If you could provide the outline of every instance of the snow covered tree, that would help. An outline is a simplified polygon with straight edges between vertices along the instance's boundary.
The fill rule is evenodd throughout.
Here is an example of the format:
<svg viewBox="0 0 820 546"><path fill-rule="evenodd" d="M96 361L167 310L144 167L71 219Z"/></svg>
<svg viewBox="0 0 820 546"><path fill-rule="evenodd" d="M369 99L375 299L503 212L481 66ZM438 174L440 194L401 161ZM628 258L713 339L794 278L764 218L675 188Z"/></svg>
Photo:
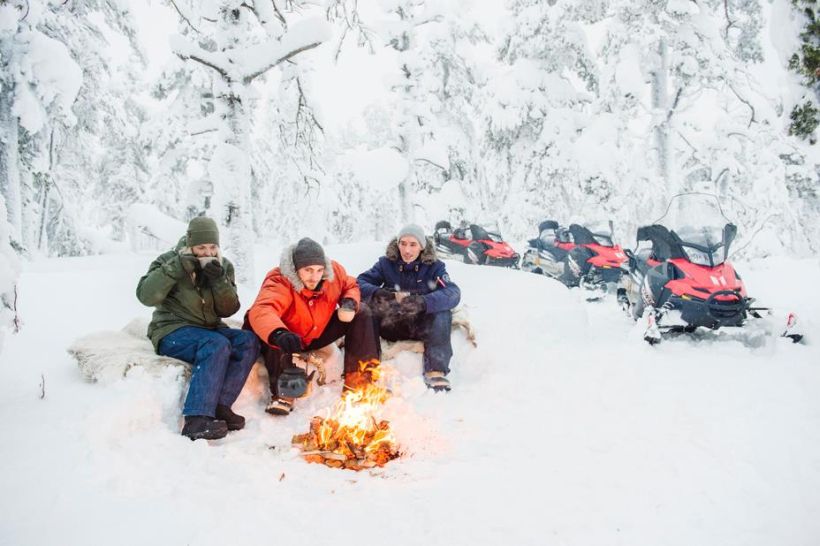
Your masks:
<svg viewBox="0 0 820 546"><path fill-rule="evenodd" d="M484 160L480 155L480 142L484 132L479 101L481 91L497 66L494 60L492 38L482 26L482 22L472 15L480 9L480 3L469 0L453 0L437 2L438 18L435 23L416 27L417 41L416 54L420 75L417 79L417 93L424 104L425 115L419 124L420 146L414 156L416 200L417 204L416 219L431 227L439 220L446 218L456 223L480 212L480 207L478 182Z"/></svg>
<svg viewBox="0 0 820 546"><path fill-rule="evenodd" d="M383 0L382 4L389 18L385 24L386 40L389 45L396 53L396 62L397 70L392 79L391 84L397 104L396 124L397 142L394 147L404 156L407 166L405 176L398 186L399 205L402 222L412 222L415 218L414 202L417 180L417 160L421 158L427 127L434 117L430 109L429 97L424 92L425 62L419 51L418 35L422 25L440 24L442 17L440 11L424 0Z"/></svg>
<svg viewBox="0 0 820 546"><path fill-rule="evenodd" d="M801 102L794 106L790 115L791 123L789 129L790 134L816 142L815 130L820 124L820 107L818 107L818 83L820 79L820 9L814 0L793 0L794 6L801 14L805 23L804 30L800 33L801 44L800 51L793 54L789 63L789 67L801 75L805 86L814 91L806 94Z"/></svg>
<svg viewBox="0 0 820 546"><path fill-rule="evenodd" d="M143 73L146 65L128 4L111 0L89 0L81 3L56 3L44 15L44 26L50 36L64 43L82 71L83 81L71 110L78 120L73 125L53 124L42 146L43 164L51 166L35 174L37 197L37 239L39 248L61 255L94 253L106 250L112 242L125 239L125 218L128 207L140 198L149 178L147 162L148 150L140 136L141 127L146 118Z"/></svg>
<svg viewBox="0 0 820 546"><path fill-rule="evenodd" d="M250 134L251 124L250 104L254 95L251 85L256 79L305 51L314 48L327 39L327 26L321 19L307 19L292 25L287 24L276 3L267 1L218 0L204 3L171 0L181 17L196 33L205 34L211 47L203 47L202 42L179 36L174 40L173 49L179 57L204 66L214 71L214 120L218 129L218 143L208 167L210 179L214 186L211 214L227 229L227 241L239 265L237 278L241 282L248 281L253 270L253 222L251 208L251 182L253 177L250 160L251 148Z"/></svg>
<svg viewBox="0 0 820 546"><path fill-rule="evenodd" d="M634 155L634 162L651 162L662 184L651 183L641 190L643 205L627 216L635 218L657 215L670 195L678 192L707 189L719 195L727 212L740 226L738 250L761 231L767 231L785 245L794 248L805 247L805 240L790 204L784 157L792 157L794 149L780 129L783 125L779 104L761 91L755 77L755 63L761 60L760 22L742 18L760 12L760 4L752 1L709 1L697 2L670 0L666 2L611 2L613 24L609 25L602 59L607 68L601 79L601 98L607 107L618 112L634 101L629 132L621 133L619 139L641 140L642 127L653 130L654 142L645 146L648 153ZM767 212L779 211L774 217Z"/></svg>
<svg viewBox="0 0 820 546"><path fill-rule="evenodd" d="M591 132L594 139L604 135L594 135L606 126L592 126L592 117L584 110L592 102L597 84L597 67L582 29L576 19L575 5L570 2L549 3L536 0L514 0L509 3L511 18L497 54L504 68L492 77L483 91L486 161L481 193L487 210L500 211L500 220L512 237L519 237L531 230L533 223L548 216L564 221L569 221L567 210L581 210L585 194L597 190L586 185L605 188L613 183L582 172L586 163L579 158L589 157L589 150L583 150L594 141L584 142L580 137Z"/></svg>
<svg viewBox="0 0 820 546"><path fill-rule="evenodd" d="M42 143L48 141L49 129L54 122L72 126L75 120L71 107L82 83L82 74L64 44L47 36L38 27L48 6L17 0L3 0L0 4L0 94L0 168L0 190L5 200L12 239L21 249L31 246L33 239L26 227L32 224L25 217L26 209L31 202L31 177L36 172L43 172L42 161L44 156Z"/></svg>
<svg viewBox="0 0 820 546"><path fill-rule="evenodd" d="M151 84L151 97L159 102L159 106L142 126L142 133L148 152L150 179L144 190L143 198L158 207L167 214L185 221L210 211L215 187L209 178L207 168L218 142L218 126L214 113L213 86L213 71L203 66L176 58L162 72L158 80ZM180 32L189 35L193 32L187 24L182 22ZM207 45L207 39L202 36L203 46Z"/></svg>

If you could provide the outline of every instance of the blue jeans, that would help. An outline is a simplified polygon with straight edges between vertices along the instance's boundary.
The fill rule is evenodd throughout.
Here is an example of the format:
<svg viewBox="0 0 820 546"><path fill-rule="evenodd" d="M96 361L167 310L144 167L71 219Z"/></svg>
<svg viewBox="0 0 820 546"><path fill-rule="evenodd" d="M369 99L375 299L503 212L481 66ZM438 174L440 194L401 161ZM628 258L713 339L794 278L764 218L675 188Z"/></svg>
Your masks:
<svg viewBox="0 0 820 546"><path fill-rule="evenodd" d="M158 354L186 361L194 366L188 392L182 414L188 416L197 415L214 417L217 404L230 407L234 403L242 389L259 352L259 341L253 332L228 328L210 329L191 326L185 326L168 334L159 342Z"/></svg>

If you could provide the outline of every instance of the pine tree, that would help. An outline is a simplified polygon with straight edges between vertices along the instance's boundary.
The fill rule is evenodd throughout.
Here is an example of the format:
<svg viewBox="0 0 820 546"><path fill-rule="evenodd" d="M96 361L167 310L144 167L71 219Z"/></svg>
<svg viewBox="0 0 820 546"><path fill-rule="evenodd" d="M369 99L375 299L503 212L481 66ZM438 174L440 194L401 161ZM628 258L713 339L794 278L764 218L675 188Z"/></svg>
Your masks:
<svg viewBox="0 0 820 546"><path fill-rule="evenodd" d="M789 67L801 75L805 86L813 91L804 96L803 101L795 105L790 115L791 122L788 133L809 140L813 145L816 141L815 131L820 122L820 109L817 104L820 75L820 16L820 11L815 0L792 0L793 6L802 13L805 23L804 30L800 33L801 45L800 51L793 54L789 63Z"/></svg>
<svg viewBox="0 0 820 546"><path fill-rule="evenodd" d="M326 40L326 26L319 20L309 20L291 26L274 3L261 1L247 3L240 0L221 0L208 4L171 0L183 20L197 34L205 34L205 40L212 48L203 47L201 38L195 42L180 35L173 44L174 52L181 58L206 67L214 72L213 86L215 117L219 140L208 166L210 181L215 186L210 209L218 222L227 227L227 242L239 265L237 277L239 282L246 282L253 271L251 189L253 174L251 167L251 123L252 83L270 70L315 47Z"/></svg>

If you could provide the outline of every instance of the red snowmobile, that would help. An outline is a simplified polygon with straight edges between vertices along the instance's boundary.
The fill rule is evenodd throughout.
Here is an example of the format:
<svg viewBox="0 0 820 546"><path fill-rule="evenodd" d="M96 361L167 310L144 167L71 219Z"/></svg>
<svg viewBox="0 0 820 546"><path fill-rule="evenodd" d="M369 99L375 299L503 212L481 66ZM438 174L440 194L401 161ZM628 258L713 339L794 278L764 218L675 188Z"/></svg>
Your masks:
<svg viewBox="0 0 820 546"><path fill-rule="evenodd" d="M539 224L539 237L528 242L528 248L522 258L522 269L552 277L571 287L579 286L589 292L587 300L597 300L620 280L623 271L622 267L626 261L626 256L620 246L612 242L612 225L592 224L588 227L573 223L567 228L561 227L556 221L548 220Z"/></svg>
<svg viewBox="0 0 820 546"><path fill-rule="evenodd" d="M444 257L456 258L466 263L482 265L492 265L505 267L518 268L519 256L497 231L488 231L483 227L476 224L471 224L467 227L453 230L450 223L446 221L440 221L435 225L434 240L437 252Z"/></svg>
<svg viewBox="0 0 820 546"><path fill-rule="evenodd" d="M749 318L762 318L770 309L755 306L740 276L727 260L729 249L737 231L737 227L726 219L715 196L695 193L674 196L663 217L653 224L639 228L637 232L638 245L635 251L625 250L628 257L628 274L624 275L618 294L618 301L636 320L643 317L648 321L644 339L651 344L659 343L666 334L693 333L700 327L715 330L720 328L745 326ZM797 332L795 315L789 314L782 335L798 343L803 337Z"/></svg>

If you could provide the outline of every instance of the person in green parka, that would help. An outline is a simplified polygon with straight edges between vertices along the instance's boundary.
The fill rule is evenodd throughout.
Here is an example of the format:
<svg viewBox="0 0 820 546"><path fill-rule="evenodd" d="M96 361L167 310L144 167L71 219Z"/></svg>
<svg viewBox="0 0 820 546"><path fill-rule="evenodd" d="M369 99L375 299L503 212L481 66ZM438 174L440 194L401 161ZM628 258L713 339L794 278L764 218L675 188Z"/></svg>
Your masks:
<svg viewBox="0 0 820 546"><path fill-rule="evenodd" d="M259 341L251 331L229 328L221 319L235 314L240 307L235 281L234 268L230 261L220 255L218 227L211 218L198 217L191 220L186 233L174 249L164 253L151 263L147 272L139 281L136 292L139 302L155 308L147 333L158 354L179 359L193 365L192 377L183 410L184 422L181 434L192 439L216 439L224 437L229 430L238 430L244 427L245 419L232 411L231 407L241 391L259 352Z"/></svg>

